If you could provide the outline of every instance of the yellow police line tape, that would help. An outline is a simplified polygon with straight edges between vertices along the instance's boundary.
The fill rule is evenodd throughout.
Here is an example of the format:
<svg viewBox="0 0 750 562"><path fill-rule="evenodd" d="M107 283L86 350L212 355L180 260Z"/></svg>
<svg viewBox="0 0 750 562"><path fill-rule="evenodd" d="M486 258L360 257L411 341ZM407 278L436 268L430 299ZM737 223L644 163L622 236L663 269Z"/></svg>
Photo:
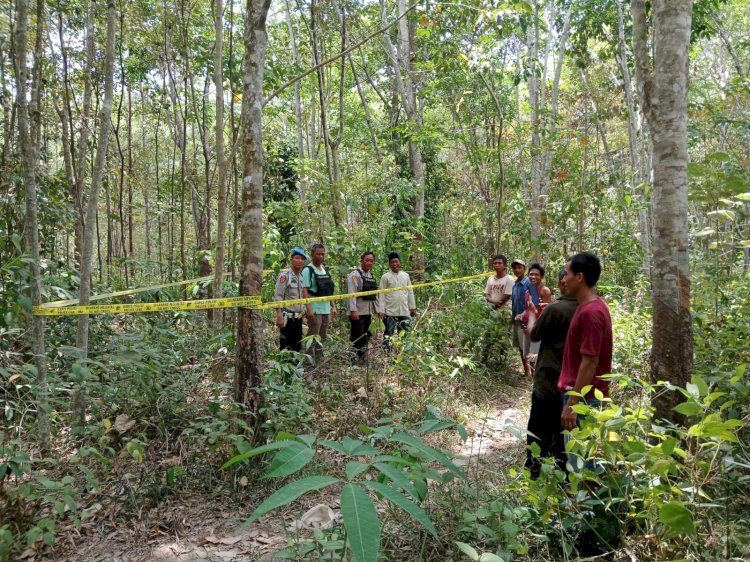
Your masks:
<svg viewBox="0 0 750 562"><path fill-rule="evenodd" d="M163 284L124 290L109 293L94 295L89 298L89 302L103 300L116 297L125 296L168 288L176 286L191 284L206 281L213 280L214 276L211 275L203 277ZM68 307L79 303L81 299L69 299L66 300L53 301L41 304L40 309L47 309L63 307ZM424 269L419 270L407 270L411 273L425 273ZM263 276L273 272L273 270L263 270Z"/></svg>
<svg viewBox="0 0 750 562"><path fill-rule="evenodd" d="M272 301L263 303L258 295L187 301L102 305L88 305L47 308L43 305L33 308L33 315L38 316L99 315L108 314L128 314L149 312L218 309L230 308L271 309L301 304L332 301L394 292L403 290L416 289L483 278L492 273L489 272L462 277L439 280L399 287L319 297L281 301Z"/></svg>

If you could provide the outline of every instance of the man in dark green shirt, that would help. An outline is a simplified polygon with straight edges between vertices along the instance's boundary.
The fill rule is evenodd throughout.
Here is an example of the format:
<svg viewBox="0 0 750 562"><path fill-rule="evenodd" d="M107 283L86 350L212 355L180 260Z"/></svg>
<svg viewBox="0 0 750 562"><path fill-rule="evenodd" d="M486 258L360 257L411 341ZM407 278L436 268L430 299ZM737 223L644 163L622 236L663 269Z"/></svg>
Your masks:
<svg viewBox="0 0 750 562"><path fill-rule="evenodd" d="M568 329L578 304L576 298L565 295L564 271L558 275L558 285L561 295L557 301L545 307L530 334L530 340L541 342L534 375L531 409L528 425L527 445L537 444L540 449L539 458L535 457L529 449L527 452L526 467L530 469L532 479L538 478L541 468L540 457L553 457L559 469L564 471L566 462L561 422L562 398L557 388Z"/></svg>

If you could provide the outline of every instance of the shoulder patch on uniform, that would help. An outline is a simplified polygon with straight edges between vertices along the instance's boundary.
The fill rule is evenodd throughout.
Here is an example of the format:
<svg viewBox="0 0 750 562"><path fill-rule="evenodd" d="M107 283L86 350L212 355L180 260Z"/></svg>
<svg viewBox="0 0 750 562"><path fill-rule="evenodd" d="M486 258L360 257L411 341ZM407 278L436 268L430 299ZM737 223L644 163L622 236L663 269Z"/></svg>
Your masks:
<svg viewBox="0 0 750 562"><path fill-rule="evenodd" d="M279 278L279 282L283 283L284 282L287 280L287 276L285 274L281 274Z"/></svg>

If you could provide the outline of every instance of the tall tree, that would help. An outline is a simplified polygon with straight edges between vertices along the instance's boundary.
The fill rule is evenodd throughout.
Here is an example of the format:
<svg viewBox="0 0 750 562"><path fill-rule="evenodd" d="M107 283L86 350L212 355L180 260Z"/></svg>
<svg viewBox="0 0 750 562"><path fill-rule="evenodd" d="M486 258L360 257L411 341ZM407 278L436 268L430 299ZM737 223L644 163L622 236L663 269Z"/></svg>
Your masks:
<svg viewBox="0 0 750 562"><path fill-rule="evenodd" d="M90 187L86 204L84 223L84 232L80 273L80 292L79 301L81 305L86 305L90 302L92 261L94 252L94 231L96 224L99 194L106 166L111 126L111 117L113 102L114 76L114 61L115 57L117 12L114 0L107 0L107 20L106 43L103 69L104 83L103 101L100 108L96 150ZM84 358L88 353L88 339L89 315L81 315L79 318L76 345ZM96 10L96 4L93 0L89 6L90 10ZM77 411L80 417L81 411Z"/></svg>
<svg viewBox="0 0 750 562"><path fill-rule="evenodd" d="M41 101L44 23L46 17L44 0L37 0L37 20L33 67L31 77L31 102L27 97L28 68L27 62L28 20L28 5L26 0L16 0L15 54L16 100L19 142L26 207L26 220L23 237L25 248L31 259L31 300L34 307L42 303L38 206L36 185L39 154L39 133L41 122ZM47 410L48 386L43 317L33 316L30 323L31 350L36 371L37 395L37 427L40 444L46 449L50 439L50 428Z"/></svg>
<svg viewBox="0 0 750 562"><path fill-rule="evenodd" d="M416 63L416 50L413 25L407 20L407 14L414 6L407 8L405 0L396 0L397 14L397 39L394 45L387 30L384 36L394 78L394 90L407 116L410 132L407 142L410 168L416 191L413 204L413 217L418 223L424 218L425 206L425 171L422 150L419 140L422 123L422 109L419 102ZM415 278L419 279L424 268L424 257L421 248L422 236L420 230L422 225L416 224L413 236L414 246L412 260L414 269L418 272ZM380 0L382 22L386 25L386 7L385 0Z"/></svg>
<svg viewBox="0 0 750 562"><path fill-rule="evenodd" d="M266 20L271 0L246 0L246 17L244 35L245 51L243 63L244 71L240 140L242 144L243 163L240 274L239 295L261 295L263 262L262 242L263 226L263 161L262 128L263 95L262 90L267 44ZM261 385L263 355L262 338L263 320L261 311L242 308L238 311L237 328L236 367L234 382L234 395L236 400L250 407L256 413L260 402L257 393L251 390Z"/></svg>
<svg viewBox="0 0 750 562"><path fill-rule="evenodd" d="M224 99L223 76L223 0L215 0L215 13L214 24L215 28L214 65L214 81L216 90L215 127L216 176L217 180L217 228L214 270L213 293L214 298L221 298L222 290L227 222L227 205L226 160L224 142ZM222 317L221 310L214 310L212 318L215 327L220 325Z"/></svg>
<svg viewBox="0 0 750 562"><path fill-rule="evenodd" d="M644 113L649 123L653 150L653 187L651 198L653 221L653 269L652 290L653 312L653 341L651 353L651 376L654 381L663 380L683 387L689 382L693 366L693 341L690 309L691 295L688 247L688 155L687 146L689 50L692 16L692 0L655 0L651 3L650 26L645 0L631 0L633 24L633 48L637 86ZM657 417L678 421L682 418L672 409L681 399L681 394L673 391L656 396L654 401Z"/></svg>

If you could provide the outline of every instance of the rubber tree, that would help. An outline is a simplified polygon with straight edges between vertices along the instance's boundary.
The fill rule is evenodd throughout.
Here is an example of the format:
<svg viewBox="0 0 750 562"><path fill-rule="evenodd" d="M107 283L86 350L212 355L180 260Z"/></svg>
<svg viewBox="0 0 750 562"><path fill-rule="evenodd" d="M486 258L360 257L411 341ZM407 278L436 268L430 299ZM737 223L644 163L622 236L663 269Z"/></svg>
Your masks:
<svg viewBox="0 0 750 562"><path fill-rule="evenodd" d="M651 354L651 376L654 381L666 381L683 387L689 382L693 366L693 341L690 309L691 297L688 244L688 152L687 147L689 51L692 15L692 0L654 0L651 4L650 25L645 0L631 0L633 27L633 49L637 87L643 110L649 125L653 150L651 207L653 220L652 266L653 340ZM682 395L676 391L657 394L654 403L657 417L679 422L683 419L674 410Z"/></svg>
<svg viewBox="0 0 750 562"><path fill-rule="evenodd" d="M100 109L96 151L90 187L86 204L82 253L80 268L80 286L79 303L84 306L90 303L92 262L94 253L94 236L96 224L99 195L106 166L111 126L111 118L113 102L114 70L117 12L114 0L107 0L107 21L106 44L103 69L104 83L104 95ZM88 356L89 315L79 315L76 345L83 360ZM84 405L81 390L79 388L74 399L75 414L79 423L83 423ZM96 10L96 3L92 1L89 9Z"/></svg>
<svg viewBox="0 0 750 562"><path fill-rule="evenodd" d="M239 295L244 296L261 294L263 261L262 245L263 223L263 165L264 159L262 141L263 81L267 44L266 20L271 0L246 0L246 15L244 37L242 120L240 131L243 167L242 182L242 208L240 220L241 249ZM262 340L263 318L260 310L240 308L237 317L236 368L234 382L234 399L247 406L251 412L257 412L259 405L259 396L253 389L261 385L263 364L263 344Z"/></svg>
<svg viewBox="0 0 750 562"><path fill-rule="evenodd" d="M27 87L28 78L27 55L28 27L28 5L26 0L16 0L15 51L16 100L19 147L25 193L26 213L24 239L25 250L31 257L31 278L30 289L32 306L41 305L41 280L38 206L36 185L37 179L36 173L39 155L40 102L41 98L45 7L44 0L37 0L37 21L34 60L31 76L31 99L29 103ZM49 388L47 374L43 317L33 316L30 321L31 352L36 373L37 397L37 427L39 442L43 449L48 447L50 439L50 430L47 404Z"/></svg>

